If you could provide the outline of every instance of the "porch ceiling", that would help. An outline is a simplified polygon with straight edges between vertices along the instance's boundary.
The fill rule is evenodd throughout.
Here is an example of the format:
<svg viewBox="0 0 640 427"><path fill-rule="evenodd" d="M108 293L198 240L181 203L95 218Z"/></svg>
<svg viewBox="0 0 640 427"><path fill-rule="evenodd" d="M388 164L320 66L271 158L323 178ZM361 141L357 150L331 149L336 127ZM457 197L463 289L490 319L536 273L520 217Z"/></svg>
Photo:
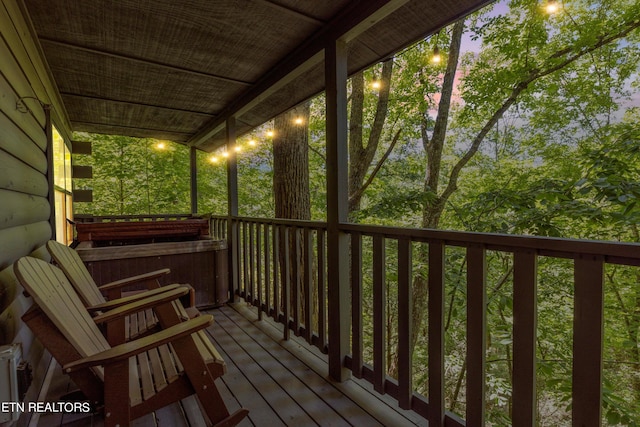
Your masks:
<svg viewBox="0 0 640 427"><path fill-rule="evenodd" d="M326 41L341 36L348 42L349 74L381 60L460 17L490 2L486 0L342 0L320 1L298 0L97 0L86 2L24 0L47 61L57 85L73 130L173 140L209 151L224 144L224 122L231 114L236 116L238 135L246 132L323 90L324 76L322 49Z"/></svg>

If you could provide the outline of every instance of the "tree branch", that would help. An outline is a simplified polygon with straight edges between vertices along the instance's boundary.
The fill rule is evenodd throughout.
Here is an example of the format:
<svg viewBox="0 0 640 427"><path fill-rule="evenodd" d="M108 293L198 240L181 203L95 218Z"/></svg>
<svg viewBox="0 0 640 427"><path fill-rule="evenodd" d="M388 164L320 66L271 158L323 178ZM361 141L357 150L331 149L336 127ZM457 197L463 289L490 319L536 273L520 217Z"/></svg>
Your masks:
<svg viewBox="0 0 640 427"><path fill-rule="evenodd" d="M562 69L586 55L627 35L632 31L640 26L640 20L634 20L618 32L614 34L609 33L608 36L601 36L596 43L577 52L569 56L564 60L552 66L545 70L534 69L530 71L529 76L514 86L510 95L496 111L474 139L469 149L453 168L450 174L449 181L447 186L439 198L444 203L457 188L457 182L460 172L469 161L477 152L482 142L490 130L509 108L514 104L521 93L532 83L539 79ZM551 55L549 58L559 58L571 53L571 48L566 48Z"/></svg>
<svg viewBox="0 0 640 427"><path fill-rule="evenodd" d="M399 139L402 129L398 129L385 153L377 163L375 167L372 172L367 179L363 184L354 194L350 195L349 200L351 201L357 198L360 198L369 185L370 185L382 166L389 156L396 144Z"/></svg>

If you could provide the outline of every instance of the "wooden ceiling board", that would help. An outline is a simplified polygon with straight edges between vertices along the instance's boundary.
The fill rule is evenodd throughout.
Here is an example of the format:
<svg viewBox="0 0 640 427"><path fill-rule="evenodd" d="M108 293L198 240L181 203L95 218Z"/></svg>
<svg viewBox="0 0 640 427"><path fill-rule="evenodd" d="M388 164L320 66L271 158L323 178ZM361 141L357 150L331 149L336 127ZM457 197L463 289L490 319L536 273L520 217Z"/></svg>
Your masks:
<svg viewBox="0 0 640 427"><path fill-rule="evenodd" d="M285 14L262 1L248 0L195 0L178 2L171 0L120 0L116 1L96 0L89 2L71 2L64 0L27 0L26 2L40 38L59 41L181 67L193 70L249 82L254 81L279 61L287 53L320 28L320 24L310 22L293 14Z"/></svg>
<svg viewBox="0 0 640 427"><path fill-rule="evenodd" d="M123 135L140 138L152 138L171 141L181 143L185 142L188 138L190 134L184 134L167 131L150 130L138 128L131 128L124 126L112 126L93 123L72 122L75 131L111 135Z"/></svg>
<svg viewBox="0 0 640 427"><path fill-rule="evenodd" d="M201 74L166 68L155 64L137 62L133 63L125 58L101 54L90 51L43 41L43 48L48 59L50 67L56 79L61 93L80 94L93 97L144 104L211 114L215 113L244 89L245 85L231 83ZM129 72L130 68L135 68L135 72Z"/></svg>
<svg viewBox="0 0 640 427"><path fill-rule="evenodd" d="M129 127L139 127L147 129L164 130L181 133L189 133L202 125L213 116L163 108L125 103L121 102L88 98L70 95L63 95L64 104L70 105L69 113L77 122L94 123L109 125L123 124Z"/></svg>
<svg viewBox="0 0 640 427"><path fill-rule="evenodd" d="M315 20L322 22L327 22L350 2L347 0L318 1L300 0L264 0L264 1L288 10L292 12L301 14Z"/></svg>
<svg viewBox="0 0 640 427"><path fill-rule="evenodd" d="M322 91L324 86L324 67L321 53L327 37L348 36L348 69L350 74L375 63L433 32L490 0L181 0L100 0L84 1L52 0L24 0L53 76L63 97L70 121L77 130L167 139L196 144L198 148L212 149L224 142L224 122L229 115L237 115L237 133L242 134ZM293 60L283 64L285 58Z"/></svg>
<svg viewBox="0 0 640 427"><path fill-rule="evenodd" d="M358 40L374 50L379 58L391 56L400 49L408 46L435 33L442 28L454 22L458 19L476 10L479 2L470 0L453 2L442 0L436 0L427 2L423 0L414 0L409 2L395 14L388 16L379 23L359 36ZM363 67L371 64L363 63ZM449 18L443 20L443 15Z"/></svg>

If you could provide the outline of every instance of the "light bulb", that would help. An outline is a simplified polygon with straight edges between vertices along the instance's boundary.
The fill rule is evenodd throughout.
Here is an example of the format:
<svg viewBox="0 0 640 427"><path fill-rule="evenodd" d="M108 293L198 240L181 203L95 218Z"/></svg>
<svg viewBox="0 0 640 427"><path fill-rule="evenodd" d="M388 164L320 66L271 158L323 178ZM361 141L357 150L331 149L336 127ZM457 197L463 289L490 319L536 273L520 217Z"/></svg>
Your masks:
<svg viewBox="0 0 640 427"><path fill-rule="evenodd" d="M442 59L440 54L439 49L437 46L435 46L433 52L433 54L431 60L434 64L438 64L440 63Z"/></svg>

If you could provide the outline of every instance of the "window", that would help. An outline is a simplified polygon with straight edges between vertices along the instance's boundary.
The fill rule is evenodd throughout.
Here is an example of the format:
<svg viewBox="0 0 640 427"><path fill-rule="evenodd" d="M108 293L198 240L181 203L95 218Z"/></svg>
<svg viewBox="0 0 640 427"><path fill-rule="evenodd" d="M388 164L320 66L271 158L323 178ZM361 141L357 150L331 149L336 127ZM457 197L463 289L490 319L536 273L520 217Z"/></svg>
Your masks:
<svg viewBox="0 0 640 427"><path fill-rule="evenodd" d="M71 171L71 153L64 140L64 139L55 127L53 127L53 153L54 169L53 167L54 183L56 236L56 240L67 245L71 243L73 239L73 227L67 220L73 220L72 174Z"/></svg>

